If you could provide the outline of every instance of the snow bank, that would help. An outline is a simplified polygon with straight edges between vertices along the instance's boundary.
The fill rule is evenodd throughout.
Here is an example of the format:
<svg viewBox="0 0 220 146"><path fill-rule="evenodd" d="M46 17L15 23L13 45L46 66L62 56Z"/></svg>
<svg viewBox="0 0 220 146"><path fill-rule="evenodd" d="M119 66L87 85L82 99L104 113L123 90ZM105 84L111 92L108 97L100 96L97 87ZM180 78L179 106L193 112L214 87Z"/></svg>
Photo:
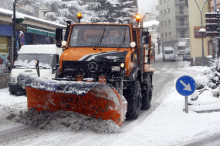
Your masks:
<svg viewBox="0 0 220 146"><path fill-rule="evenodd" d="M34 109L31 109L27 111L21 111L18 113L13 112L8 115L6 119L22 123L30 126L37 127L41 129L52 130L67 130L74 131L91 130L100 133L117 133L121 131L121 128L111 120L105 120L97 119L83 115L69 111L48 112L46 111L39 112Z"/></svg>
<svg viewBox="0 0 220 146"><path fill-rule="evenodd" d="M198 76L195 78L197 87L197 89L204 89L206 88L212 92L214 97L215 97L219 98L220 96L220 89L219 91L220 87L220 59L216 59L218 60L214 60L212 66L210 68L206 68L203 72L203 75L202 76Z"/></svg>

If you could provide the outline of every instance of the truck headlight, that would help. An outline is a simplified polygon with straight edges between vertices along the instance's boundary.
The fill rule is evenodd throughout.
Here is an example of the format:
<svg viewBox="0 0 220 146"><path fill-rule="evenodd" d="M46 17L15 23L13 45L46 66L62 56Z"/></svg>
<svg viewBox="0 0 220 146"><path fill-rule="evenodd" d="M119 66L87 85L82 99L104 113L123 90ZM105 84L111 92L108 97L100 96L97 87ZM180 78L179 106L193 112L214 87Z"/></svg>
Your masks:
<svg viewBox="0 0 220 146"><path fill-rule="evenodd" d="M15 82L15 77L10 77L10 82Z"/></svg>
<svg viewBox="0 0 220 146"><path fill-rule="evenodd" d="M120 66L112 66L112 71L115 72L115 71L119 72L120 70Z"/></svg>
<svg viewBox="0 0 220 146"><path fill-rule="evenodd" d="M124 65L126 64L122 63L120 65L121 68L124 68L126 66Z"/></svg>

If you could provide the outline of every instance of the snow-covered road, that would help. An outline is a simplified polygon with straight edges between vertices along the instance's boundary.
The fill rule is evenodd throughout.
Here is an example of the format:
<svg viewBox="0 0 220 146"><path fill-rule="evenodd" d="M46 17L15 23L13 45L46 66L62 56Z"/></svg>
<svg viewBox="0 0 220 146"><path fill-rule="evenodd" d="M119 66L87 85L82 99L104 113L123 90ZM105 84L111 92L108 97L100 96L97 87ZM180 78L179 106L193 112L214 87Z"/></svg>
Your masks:
<svg viewBox="0 0 220 146"><path fill-rule="evenodd" d="M149 145L155 146L174 145L181 145L198 138L202 138L208 135L211 135L220 131L220 113L214 113L198 114L191 111L187 114L183 112L184 104L184 97L180 96L175 90L175 83L177 78L185 74L187 74L193 77L197 76L198 74L202 74L203 68L201 67L190 67L188 62L153 62L153 67L157 69L154 76L153 82L154 86L152 108L148 111L142 112L138 119L133 121L125 121L120 129L112 126L108 129L104 129L105 123L82 117L80 124L73 120L76 116L70 114L64 115L45 124L42 128L29 126L13 120L8 120L5 118L9 115L13 115L12 113L19 115L19 111L23 111L27 109L26 97L22 96L18 97L9 95L7 88L0 90L0 145L35 145L39 146L46 145L84 145L82 146L90 145L123 145ZM99 124L99 126L95 126L94 124ZM98 128L102 129L100 133ZM82 127L78 128L77 129L77 125ZM38 118L38 122L42 122Z"/></svg>

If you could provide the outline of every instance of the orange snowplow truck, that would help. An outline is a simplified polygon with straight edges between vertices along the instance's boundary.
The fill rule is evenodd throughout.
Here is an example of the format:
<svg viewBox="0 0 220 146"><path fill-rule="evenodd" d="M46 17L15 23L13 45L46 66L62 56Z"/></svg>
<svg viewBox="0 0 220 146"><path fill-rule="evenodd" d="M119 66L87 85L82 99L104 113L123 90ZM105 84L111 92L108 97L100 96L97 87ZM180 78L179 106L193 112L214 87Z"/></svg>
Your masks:
<svg viewBox="0 0 220 146"><path fill-rule="evenodd" d="M105 24L82 23L72 24L69 21L64 36L62 28L57 28L56 35L57 45L63 47L63 52L60 58L60 65L56 73L56 78L53 80L49 80L33 77L29 77L26 82L26 89L28 101L28 108L34 108L39 111L55 111L59 110L72 111L89 116L106 120L111 120L121 126L123 121L126 119L136 119L140 113L141 109L146 110L150 108L153 88L152 83L153 70L150 66L150 41L151 43L149 32L144 33L140 27L135 27L129 24Z"/></svg>

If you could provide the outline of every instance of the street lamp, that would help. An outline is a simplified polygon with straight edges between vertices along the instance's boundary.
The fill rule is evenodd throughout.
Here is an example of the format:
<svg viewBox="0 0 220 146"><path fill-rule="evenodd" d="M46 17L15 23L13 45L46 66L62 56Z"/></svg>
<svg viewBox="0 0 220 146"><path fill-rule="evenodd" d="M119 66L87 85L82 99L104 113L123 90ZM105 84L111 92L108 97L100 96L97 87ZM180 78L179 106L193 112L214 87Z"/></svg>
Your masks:
<svg viewBox="0 0 220 146"><path fill-rule="evenodd" d="M202 39L202 66L204 66L204 59L205 61L204 52L204 35L206 31L205 30L203 27L203 19L202 14L203 16L203 11L204 7L207 2L212 1L210 0L205 0L203 3L202 7L200 8L197 2L197 0L194 0L200 12L201 20L201 29L200 30L202 31L198 31L201 33Z"/></svg>

